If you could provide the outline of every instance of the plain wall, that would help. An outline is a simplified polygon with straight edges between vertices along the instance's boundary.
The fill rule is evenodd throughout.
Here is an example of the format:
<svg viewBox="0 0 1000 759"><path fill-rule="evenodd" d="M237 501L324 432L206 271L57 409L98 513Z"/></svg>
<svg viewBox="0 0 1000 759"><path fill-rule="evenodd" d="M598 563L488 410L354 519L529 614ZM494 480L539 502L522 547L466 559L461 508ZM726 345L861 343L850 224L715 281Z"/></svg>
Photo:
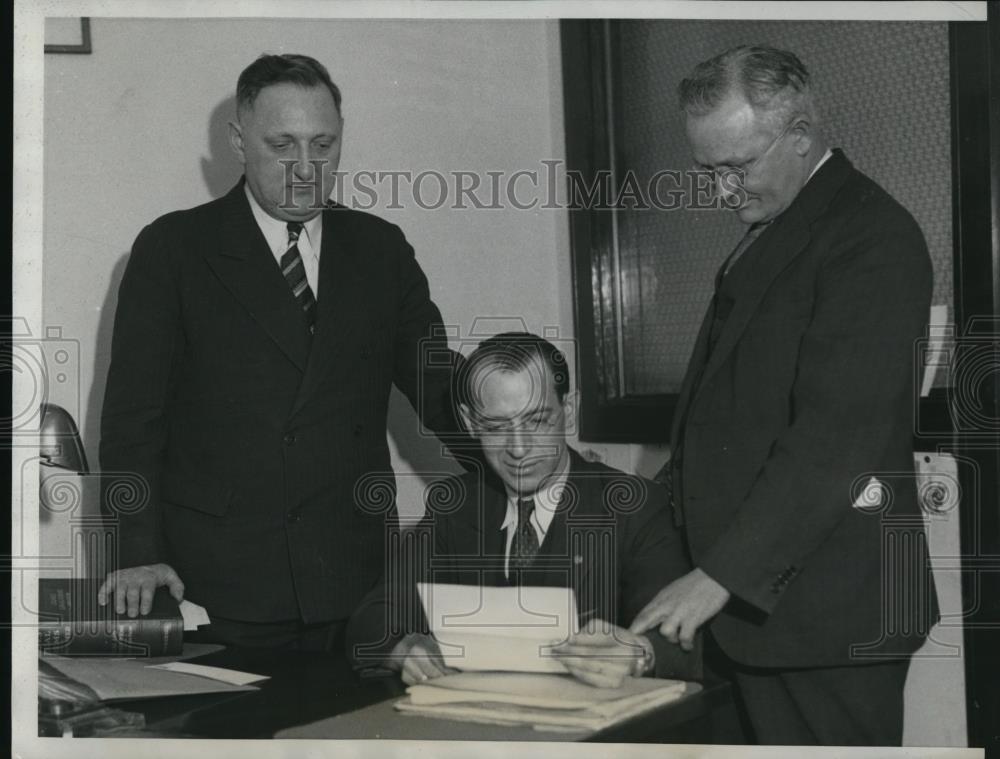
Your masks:
<svg viewBox="0 0 1000 759"><path fill-rule="evenodd" d="M229 191L242 172L227 142L227 122L234 117L233 93L239 72L261 52L302 52L323 61L344 93L345 130L341 171L505 172L543 169L541 161L565 158L559 37L557 21L386 20L186 20L97 18L92 20L93 54L45 56L44 324L70 346L76 368L50 377L49 401L66 407L78 421L91 467L96 469L100 417L118 286L131 244L142 227L166 212L203 203ZM564 209L471 209L420 209L404 191L396 209L385 192L371 211L401 226L415 250L446 323L454 327L453 347L468 351L471 332L488 333L516 326L557 335L572 355L573 322L568 221ZM389 430L403 514L420 513L423 487L432 475L456 470L454 463L440 457L437 442L419 437L408 402L394 394ZM615 466L652 473L665 453L626 446L588 446ZM438 187L432 179L422 186L424 201L434 203Z"/></svg>

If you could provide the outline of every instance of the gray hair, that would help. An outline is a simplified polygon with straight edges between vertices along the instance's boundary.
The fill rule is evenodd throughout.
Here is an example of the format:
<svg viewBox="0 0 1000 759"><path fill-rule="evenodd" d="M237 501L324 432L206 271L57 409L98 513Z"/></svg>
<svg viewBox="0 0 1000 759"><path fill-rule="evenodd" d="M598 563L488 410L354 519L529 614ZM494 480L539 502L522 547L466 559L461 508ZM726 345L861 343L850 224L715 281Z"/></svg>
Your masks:
<svg viewBox="0 0 1000 759"><path fill-rule="evenodd" d="M712 111L731 93L741 94L756 112L772 124L775 129L783 128L795 114L802 113L814 124L818 118L811 96L809 72L794 53L764 45L742 46L732 48L696 66L688 77L679 82L678 93L680 107L690 116L702 116Z"/></svg>

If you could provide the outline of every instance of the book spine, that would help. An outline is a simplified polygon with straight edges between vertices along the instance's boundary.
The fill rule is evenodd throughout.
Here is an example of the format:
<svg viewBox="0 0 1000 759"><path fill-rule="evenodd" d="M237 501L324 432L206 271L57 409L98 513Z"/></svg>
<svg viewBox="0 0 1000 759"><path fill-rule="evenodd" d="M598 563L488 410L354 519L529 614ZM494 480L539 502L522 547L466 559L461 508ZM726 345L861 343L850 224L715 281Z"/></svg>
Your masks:
<svg viewBox="0 0 1000 759"><path fill-rule="evenodd" d="M111 621L99 621L79 623L57 622L43 622L39 628L39 649L47 654L58 655L166 656L180 654L183 646L183 619L131 619L127 618Z"/></svg>

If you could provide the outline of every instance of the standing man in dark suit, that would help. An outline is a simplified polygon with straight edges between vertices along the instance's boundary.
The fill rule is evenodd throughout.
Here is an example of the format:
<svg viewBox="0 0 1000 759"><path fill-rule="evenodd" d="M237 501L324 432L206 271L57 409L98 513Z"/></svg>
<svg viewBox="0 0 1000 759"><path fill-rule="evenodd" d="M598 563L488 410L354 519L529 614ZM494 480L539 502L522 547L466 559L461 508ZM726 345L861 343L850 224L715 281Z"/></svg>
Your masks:
<svg viewBox="0 0 1000 759"><path fill-rule="evenodd" d="M575 396L569 392L569 370L563 353L545 339L527 333L504 333L483 341L463 365L458 382L463 420L481 445L489 471L467 473L443 485L428 501L428 512L418 530L430 532L431 556L419 567L404 566L403 583L389 583L373 592L352 618L347 643L358 665L377 663L400 670L408 684L446 673L436 641L426 634L427 625L412 580L465 585L570 587L575 594L582 632L553 651L573 675L596 686L617 687L626 676L649 674L695 679L700 676L700 653L686 653L654 631L638 636L624 628L661 587L689 570L679 534L670 520L666 491L661 486L600 464L588 462L566 444L566 432L575 419Z"/></svg>
<svg viewBox="0 0 1000 759"><path fill-rule="evenodd" d="M900 744L902 735L902 692L911 653L920 645L937 613L913 476L912 429L915 344L925 332L933 275L923 235L908 212L822 138L805 68L794 54L769 47L738 47L699 65L679 87L689 140L698 165L713 172L723 197L750 229L723 267L688 369L675 418L670 468L676 517L683 523L695 570L664 588L631 625L634 632L655 628L685 646L704 624L721 663L733 676L760 744ZM913 550L893 552L909 540Z"/></svg>
<svg viewBox="0 0 1000 759"><path fill-rule="evenodd" d="M142 509L118 509L118 567L103 584L98 597L132 616L148 612L155 587L163 585L208 609L211 638L242 645L330 648L341 635L344 621L382 572L385 514L365 510L354 493L358 479L371 472L391 472L386 436L387 403L393 382L405 393L428 427L440 434L457 428L449 399L450 371L427 366L421 357L431 350L448 350L440 333L441 319L413 250L397 227L370 215L327 204L340 158L343 123L340 92L321 63L302 55L263 55L242 72L237 85L237 121L230 123L230 140L246 176L222 199L159 218L139 233L120 290L102 421L101 464L109 479L105 504L114 510L127 476L141 476Z"/></svg>

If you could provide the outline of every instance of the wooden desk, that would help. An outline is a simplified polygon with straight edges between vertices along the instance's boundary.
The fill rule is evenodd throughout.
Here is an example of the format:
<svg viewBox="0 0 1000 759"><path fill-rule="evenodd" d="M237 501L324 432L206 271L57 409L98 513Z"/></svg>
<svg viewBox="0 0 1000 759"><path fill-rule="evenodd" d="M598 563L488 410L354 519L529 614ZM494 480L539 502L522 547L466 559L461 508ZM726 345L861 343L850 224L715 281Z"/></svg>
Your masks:
<svg viewBox="0 0 1000 759"><path fill-rule="evenodd" d="M404 694L405 687L398 677L359 678L344 658L330 655L236 649L226 649L190 661L270 676L255 692L152 699L115 704L120 709L145 715L146 729L126 737L183 737L245 739L273 737L279 731L340 715L332 732L328 728L312 737L351 739L399 738L447 740L585 740L608 742L660 742L679 743L710 742L713 715L728 708L731 701L728 684L710 686L700 692L600 733L584 736L536 731L529 728L483 725L391 714L388 701ZM359 710L382 717L373 722L345 716ZM381 729L368 726L380 723Z"/></svg>

